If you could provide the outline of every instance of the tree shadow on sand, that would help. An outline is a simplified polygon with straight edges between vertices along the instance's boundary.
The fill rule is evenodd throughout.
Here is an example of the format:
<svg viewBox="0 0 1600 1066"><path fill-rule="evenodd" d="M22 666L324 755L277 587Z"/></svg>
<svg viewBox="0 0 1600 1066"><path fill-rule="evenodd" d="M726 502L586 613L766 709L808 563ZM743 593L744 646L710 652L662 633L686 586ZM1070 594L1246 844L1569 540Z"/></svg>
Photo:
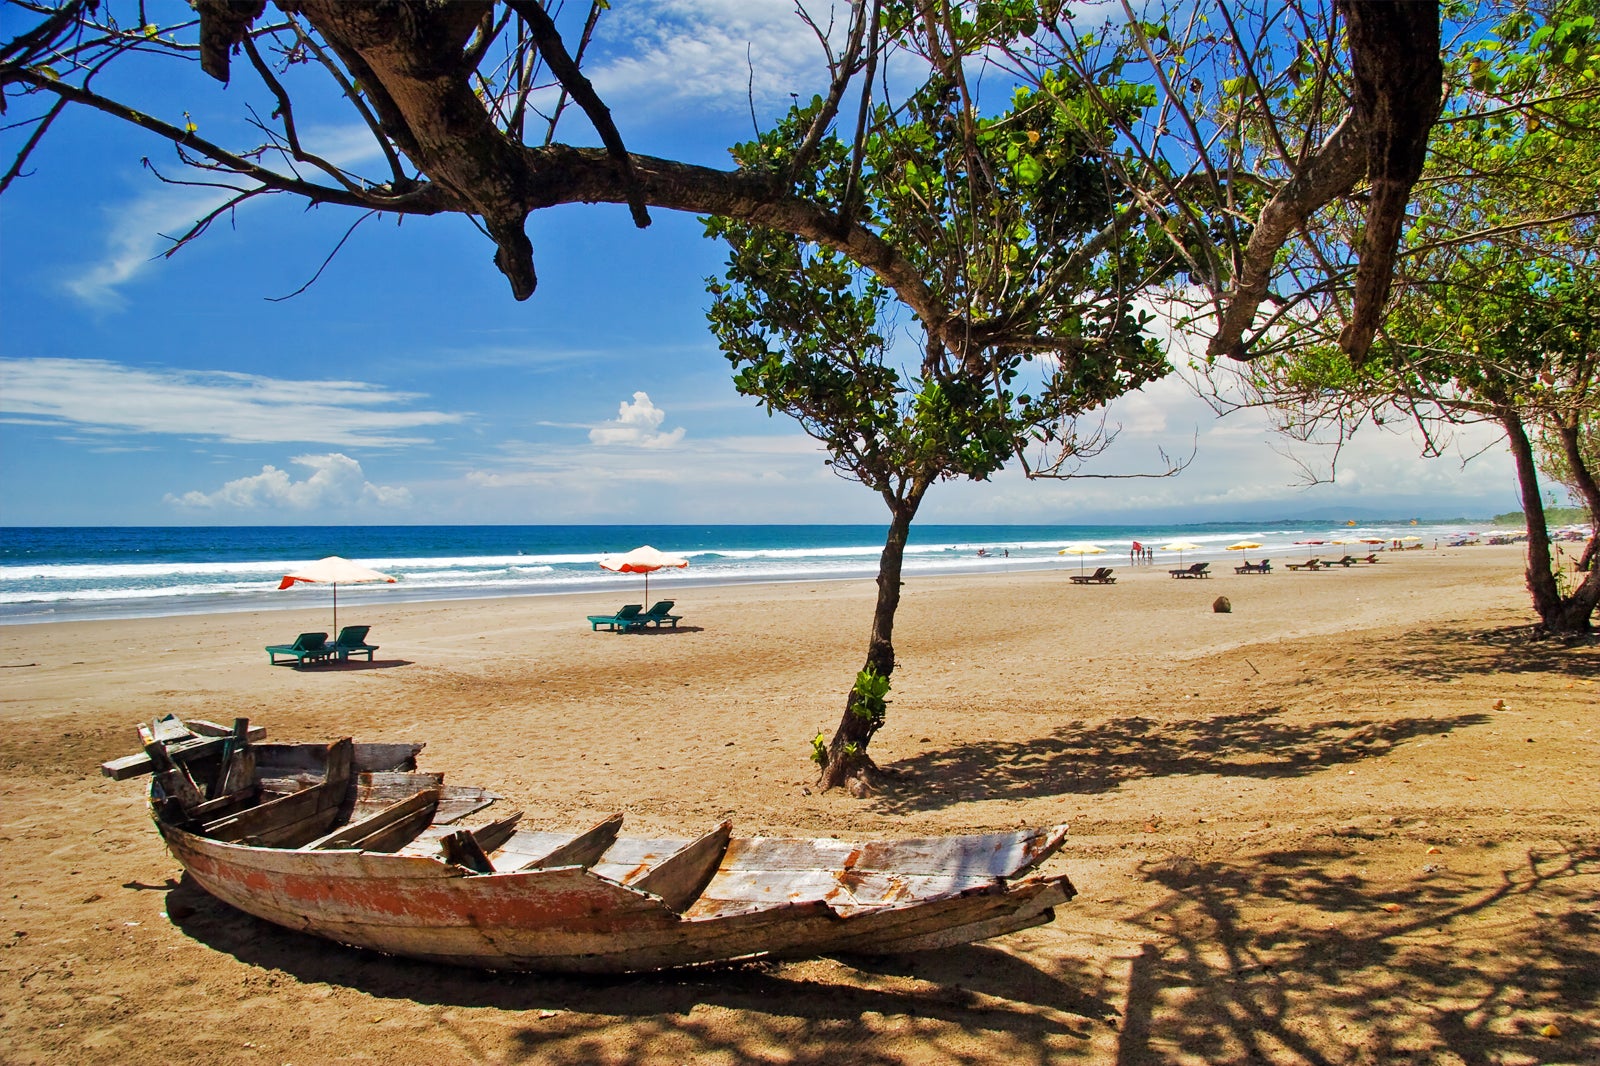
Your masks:
<svg viewBox="0 0 1600 1066"><path fill-rule="evenodd" d="M1304 775L1350 759L1383 755L1405 741L1485 723L1490 716L1475 713L1444 717L1408 717L1379 722L1342 719L1300 724L1285 722L1271 710L1167 722L1136 716L1091 725L1078 721L1061 726L1048 736L1024 741L980 741L901 759L886 767L894 784L876 800L882 809L896 813L936 810L974 800L1019 799L1104 793L1139 778L1193 775L1277 778Z"/></svg>
<svg viewBox="0 0 1600 1066"><path fill-rule="evenodd" d="M286 972L302 983L338 985L380 997L428 1005L538 1013L538 1022L517 1028L512 1060L578 1064L605 1061L662 1061L660 1043L671 1042L674 1062L708 1057L757 1062L775 1047L784 1048L783 1062L800 1064L852 1062L910 1063L916 1059L882 1054L840 1059L870 1047L873 1035L863 1018L897 1018L963 1029L1005 1048L1009 1061L1043 1066L1062 1046L1087 1045L1097 1023L1109 1024L1118 1011L1093 991L1099 977L1072 959L1045 968L990 946L966 945L934 952L841 962L841 967L819 980L809 968L759 961L642 975L600 976L496 973L403 959L336 944L255 919L211 897L186 875L167 897L168 915L184 934L251 967ZM739 1035L693 1011L706 1006L742 1013Z"/></svg>
<svg viewBox="0 0 1600 1066"><path fill-rule="evenodd" d="M1495 674L1545 673L1590 680L1600 679L1600 635L1590 634L1573 637L1554 637L1539 634L1533 627L1524 625L1487 629L1468 627L1440 627L1412 632L1401 638L1366 647L1366 653L1351 669L1351 677L1399 675L1434 682Z"/></svg>
<svg viewBox="0 0 1600 1066"><path fill-rule="evenodd" d="M1213 1063L1600 1061L1600 1033L1593 1010L1600 999L1600 847L1576 843L1536 853L1509 869L1471 874L1441 870L1397 886L1370 886L1352 866L1338 867L1354 853L1337 849L1275 852L1238 862L1201 862L1175 857L1145 866L1145 874L1173 894L1136 920L1152 934L1128 979L1127 1011L1117 1062L1121 1064L1170 1062L1177 1047Z"/></svg>

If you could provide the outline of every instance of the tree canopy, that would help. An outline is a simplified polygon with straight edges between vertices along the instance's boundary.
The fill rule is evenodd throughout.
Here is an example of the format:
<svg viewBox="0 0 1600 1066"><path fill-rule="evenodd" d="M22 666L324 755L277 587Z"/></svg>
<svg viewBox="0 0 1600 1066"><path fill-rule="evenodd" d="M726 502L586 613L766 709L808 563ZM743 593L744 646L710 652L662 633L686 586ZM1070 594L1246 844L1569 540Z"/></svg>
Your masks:
<svg viewBox="0 0 1600 1066"><path fill-rule="evenodd" d="M1286 429L1306 439L1329 431L1339 440L1367 420L1408 420L1421 427L1435 453L1455 423L1490 420L1504 430L1516 465L1530 536L1528 583L1543 624L1550 630L1587 629L1600 593L1600 577L1592 574L1565 591L1553 572L1533 444L1541 440L1557 455L1600 528L1600 494L1582 436L1600 406L1600 238L1600 47L1593 0L1563 0L1543 8L1509 7L1498 20L1466 26L1447 67L1452 92L1417 188L1399 252L1396 299L1367 360L1356 361L1340 350L1315 301L1280 323L1283 351L1249 371L1258 396L1280 409ZM1360 239L1356 216L1334 212L1321 239L1325 246L1350 248Z"/></svg>
<svg viewBox="0 0 1600 1066"><path fill-rule="evenodd" d="M909 527L928 489L947 478L986 479L1015 457L1039 473L1098 450L1105 438L1076 431L1078 417L1171 370L1164 354L1143 329L1150 316L1135 309L1134 300L1167 273L1175 259L1162 241L1152 249L1137 228L1115 225L1127 197L1064 112L1072 100L1019 89L999 114L974 118L963 108L958 87L937 72L900 109L878 106L868 115L859 166L847 141L830 135L819 141L803 195L842 205L894 236L948 316L1008 322L1006 331L947 338L896 321L891 291L836 250L741 220L714 218L707 231L730 244L726 278L710 280L712 329L735 370L735 386L773 411L788 414L828 449L833 469L878 493L891 513L866 660L847 696L845 712L831 742L814 746L825 786L867 787L868 746L885 719L904 551ZM823 102L816 100L734 154L746 165L760 166L797 150ZM1029 333L1042 339L1030 348L1014 339Z"/></svg>
<svg viewBox="0 0 1600 1066"><path fill-rule="evenodd" d="M825 19L812 22L828 65L826 85L796 88L798 98L820 100L807 133L787 156L723 170L634 153L581 66L604 1L569 10L535 0L399 0L359 5L335 0L200 0L174 25L149 23L144 5L111 0L13 1L37 20L0 45L0 88L31 131L0 185L16 180L50 126L67 106L91 107L170 141L182 163L235 195L179 239L188 240L244 200L273 194L393 216L457 213L475 219L495 246L495 261L517 299L528 299L538 283L525 219L534 211L572 202L626 203L641 226L655 207L735 218L831 247L877 275L935 336L957 349L965 336L1036 348L1040 339L1007 313L949 307L934 297L897 234L839 204L802 195L824 132L854 124L852 167L863 163L864 117L874 105L909 106L886 72L891 59L942 73L972 121L983 113L973 90L976 72L1007 54L1042 88L1065 70L1081 85L1107 87L1081 126L1088 131L1125 112L1123 51L1145 56L1151 137L1129 115L1117 119L1140 212L1163 225L1216 306L1215 351L1248 357L1263 333L1250 328L1263 299L1298 286L1276 257L1296 226L1369 176L1372 194L1348 346L1358 352L1384 302L1392 243L1431 117L1438 18L1435 0L1342 4L1343 23L1325 0L1234 9L1213 1L1137 16L1125 0L1108 11L1121 28L1101 34L1075 30L1100 8L1016 0L928 5L902 0L852 0L831 34ZM241 68L275 102L271 114L250 116L258 141L226 146L140 106L133 80L108 79L107 70L173 59L197 62L219 83L240 77ZM299 99L317 91L341 100L370 131L382 162L381 172L359 173L306 149L295 125ZM1308 135L1283 142L1270 168L1223 150L1252 112L1262 121L1302 120ZM1253 89L1232 94L1251 105L1213 120L1202 104L1222 87L1213 77L1175 78L1209 48ZM601 144L595 148L557 139L560 118L581 109ZM1273 72L1261 60L1285 37L1305 56ZM1193 134L1190 163L1164 158L1179 124Z"/></svg>

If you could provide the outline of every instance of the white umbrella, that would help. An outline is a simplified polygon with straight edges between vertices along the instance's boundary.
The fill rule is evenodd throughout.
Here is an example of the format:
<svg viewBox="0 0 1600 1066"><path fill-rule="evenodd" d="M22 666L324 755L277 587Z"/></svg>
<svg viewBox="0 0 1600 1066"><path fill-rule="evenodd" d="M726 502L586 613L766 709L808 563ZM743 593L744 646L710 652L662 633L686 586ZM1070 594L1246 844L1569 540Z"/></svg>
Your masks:
<svg viewBox="0 0 1600 1066"><path fill-rule="evenodd" d="M336 640L338 634L337 611L337 588L339 584L371 583L376 582L395 583L397 579L338 556L330 556L306 565L282 578L278 589L287 589L298 583L330 583L333 587L333 634Z"/></svg>
<svg viewBox="0 0 1600 1066"><path fill-rule="evenodd" d="M648 576L650 572L665 568L686 568L689 564L686 558L668 555L648 545L644 545L622 555L606 556L599 559L599 564L602 568L623 573L641 573L645 575L645 599L648 610Z"/></svg>
<svg viewBox="0 0 1600 1066"><path fill-rule="evenodd" d="M1103 547L1090 543L1072 543L1057 552L1060 554L1073 554L1078 556L1080 561L1080 575L1083 570L1083 556L1090 554L1100 554L1106 551Z"/></svg>

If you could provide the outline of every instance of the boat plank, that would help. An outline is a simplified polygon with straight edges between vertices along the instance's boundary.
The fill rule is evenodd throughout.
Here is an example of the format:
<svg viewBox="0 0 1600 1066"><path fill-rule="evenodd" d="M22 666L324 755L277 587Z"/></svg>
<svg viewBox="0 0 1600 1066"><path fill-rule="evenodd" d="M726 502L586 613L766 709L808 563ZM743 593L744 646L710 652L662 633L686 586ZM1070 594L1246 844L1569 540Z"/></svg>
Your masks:
<svg viewBox="0 0 1600 1066"><path fill-rule="evenodd" d="M1016 832L864 843L853 868L857 870L882 870L913 874L959 873L971 877L1007 877L1032 868L1059 849L1067 836L1064 825L1047 830L1034 829Z"/></svg>
<svg viewBox="0 0 1600 1066"><path fill-rule="evenodd" d="M520 868L523 864L537 859L575 839L578 834L536 830L518 829L494 851L492 856L498 868L507 870ZM599 863L594 867L599 870Z"/></svg>
<svg viewBox="0 0 1600 1066"><path fill-rule="evenodd" d="M197 737L168 746L168 755L176 761L196 760L211 755L219 754L227 740L226 736ZM123 780L151 773L154 767L147 752L140 752L101 763L101 774L115 780ZM265 727L253 726L248 735L252 742L266 737Z"/></svg>
<svg viewBox="0 0 1600 1066"><path fill-rule="evenodd" d="M416 766L416 757L426 745L422 743L359 743L354 745L352 757L352 769L358 773L372 771L397 771L414 770Z"/></svg>
<svg viewBox="0 0 1600 1066"><path fill-rule="evenodd" d="M491 805L501 797L484 789L473 786L453 786L447 785L442 787L442 796L439 808L435 815L435 824L452 824Z"/></svg>
<svg viewBox="0 0 1600 1066"><path fill-rule="evenodd" d="M445 775L441 773L411 772L385 772L369 771L358 773L356 789L356 811L363 812L381 809L394 802L428 789L438 790L443 786Z"/></svg>

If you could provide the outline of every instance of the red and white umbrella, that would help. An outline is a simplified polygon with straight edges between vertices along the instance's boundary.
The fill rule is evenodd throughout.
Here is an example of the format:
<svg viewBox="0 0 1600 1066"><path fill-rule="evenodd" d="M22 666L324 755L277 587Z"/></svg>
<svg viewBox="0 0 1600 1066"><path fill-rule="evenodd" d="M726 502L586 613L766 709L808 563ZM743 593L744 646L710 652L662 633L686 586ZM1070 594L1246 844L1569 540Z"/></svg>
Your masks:
<svg viewBox="0 0 1600 1066"><path fill-rule="evenodd" d="M645 601L648 610L648 574L657 570L667 568L686 568L689 564L687 559L666 554L648 545L644 545L624 554L600 557L599 564L602 568L623 573L640 573L645 575Z"/></svg>
<svg viewBox="0 0 1600 1066"><path fill-rule="evenodd" d="M378 582L395 583L397 579L338 556L330 556L306 565L283 577L278 588L283 591L298 583L327 583L333 585L333 634L336 640L338 634L337 611L337 589L339 584L349 584Z"/></svg>

